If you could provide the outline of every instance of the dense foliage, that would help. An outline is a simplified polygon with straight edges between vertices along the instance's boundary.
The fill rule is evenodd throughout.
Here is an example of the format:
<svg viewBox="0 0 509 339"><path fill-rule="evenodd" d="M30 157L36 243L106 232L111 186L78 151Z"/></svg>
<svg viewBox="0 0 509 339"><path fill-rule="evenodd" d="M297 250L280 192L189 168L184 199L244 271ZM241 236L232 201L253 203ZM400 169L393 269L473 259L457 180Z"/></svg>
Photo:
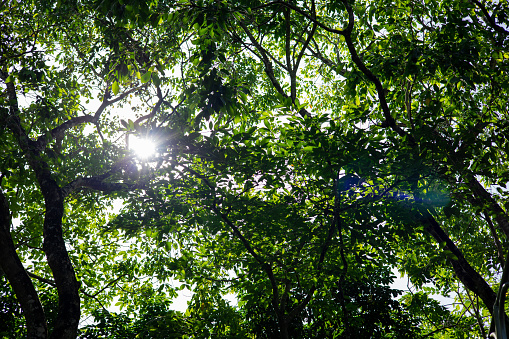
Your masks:
<svg viewBox="0 0 509 339"><path fill-rule="evenodd" d="M4 337L62 338L486 338L494 330L493 314L508 245L509 59L508 5L504 2L475 0L314 1L261 1L7 0L0 2L0 273L0 335ZM184 288L194 292L185 314L169 309L172 299ZM155 152L135 153L132 145L143 138L155 143ZM408 279L408 291L391 289L397 275ZM446 308L434 299L437 294L454 299ZM224 298L235 294L235 306Z"/></svg>

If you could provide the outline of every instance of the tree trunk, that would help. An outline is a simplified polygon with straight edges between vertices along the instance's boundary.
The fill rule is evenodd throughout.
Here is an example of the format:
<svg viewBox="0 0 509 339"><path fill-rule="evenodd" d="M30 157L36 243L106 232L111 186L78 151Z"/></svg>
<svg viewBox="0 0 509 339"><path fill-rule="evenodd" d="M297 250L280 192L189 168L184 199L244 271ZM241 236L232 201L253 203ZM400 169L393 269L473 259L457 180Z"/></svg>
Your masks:
<svg viewBox="0 0 509 339"><path fill-rule="evenodd" d="M47 338L47 325L45 315L37 293L31 280L24 268L18 256L10 233L11 221L10 212L7 199L0 189L0 265L11 285L23 311L27 327L27 338L32 339L38 339Z"/></svg>
<svg viewBox="0 0 509 339"><path fill-rule="evenodd" d="M43 190L45 198L46 213L44 223L44 238L43 249L46 255L48 263L52 271L57 288L59 305L58 314L50 338L59 339L75 339L80 318L80 304L79 287L72 264L69 258L62 232L62 220L64 211L63 196L60 189L53 180L49 180L51 191Z"/></svg>
<svg viewBox="0 0 509 339"><path fill-rule="evenodd" d="M440 243L445 242L446 244L444 250L449 250L456 258L449 258L449 262L451 263L456 275L468 289L481 298L492 315L493 311L493 307L496 299L496 294L480 274L469 264L460 251L434 218L429 212L425 211L421 220L424 225L426 230Z"/></svg>
<svg viewBox="0 0 509 339"><path fill-rule="evenodd" d="M57 288L59 303L58 314L50 338L61 339L72 339L76 338L80 317L80 306L79 287L74 270L66 249L62 231L62 222L64 211L64 195L63 191L52 177L50 167L41 157L41 148L36 141L32 140L27 134L19 118L20 113L14 82L6 82L6 90L10 103L8 115L2 116L7 122L7 126L17 140L20 147L24 152L28 163L34 172L44 198L46 211L43 228L43 248ZM26 296L22 294L28 291L26 286L15 286L19 281L10 270L10 274L14 280L7 276L16 293L18 300L35 294L32 293ZM30 322L35 321L42 321L39 316L36 320L31 317L26 319L28 329L36 326L38 330L41 326ZM0 77L6 79L6 74L0 73ZM21 281L27 285L30 279ZM19 272L20 268L18 266L15 272ZM33 285L30 290L35 291ZM11 271L14 267L8 267Z"/></svg>

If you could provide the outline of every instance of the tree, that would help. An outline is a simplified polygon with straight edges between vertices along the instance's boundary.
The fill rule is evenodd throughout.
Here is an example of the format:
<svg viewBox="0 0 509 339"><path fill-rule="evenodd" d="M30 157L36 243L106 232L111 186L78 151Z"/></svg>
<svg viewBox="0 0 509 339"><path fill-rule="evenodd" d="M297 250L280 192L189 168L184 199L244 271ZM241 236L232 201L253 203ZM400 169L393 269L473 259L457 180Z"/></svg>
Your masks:
<svg viewBox="0 0 509 339"><path fill-rule="evenodd" d="M390 3L337 1L273 2L241 1L81 1L2 3L1 77L4 90L1 103L2 122L0 263L24 313L28 338L76 338L81 316L95 314L98 323L79 330L82 336L121 336L162 331L157 319L168 319L183 337L241 336L294 338L311 337L344 338L485 337L495 329L491 325L509 232L507 212L507 76L508 58L505 4L473 1L395 1ZM172 314L165 305L175 292L168 282L171 277L196 292L185 315ZM135 136L152 139L157 145L156 155L141 160L127 147ZM389 289L395 269L406 275L416 291L408 294ZM446 310L429 297L433 294L456 295L457 306ZM104 311L115 297L127 312L117 318ZM116 198L125 201L123 211L110 219L107 208ZM227 306L221 294L235 292L239 306ZM129 118L123 110L130 106L134 112Z"/></svg>

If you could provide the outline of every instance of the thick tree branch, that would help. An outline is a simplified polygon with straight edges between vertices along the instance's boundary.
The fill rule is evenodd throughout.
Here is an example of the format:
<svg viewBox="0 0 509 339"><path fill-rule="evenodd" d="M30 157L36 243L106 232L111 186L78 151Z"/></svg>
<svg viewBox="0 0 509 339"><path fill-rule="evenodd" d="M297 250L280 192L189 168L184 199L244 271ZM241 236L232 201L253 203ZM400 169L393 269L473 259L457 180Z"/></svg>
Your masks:
<svg viewBox="0 0 509 339"><path fill-rule="evenodd" d="M23 311L27 327L27 338L47 338L47 325L45 315L37 293L31 280L18 256L10 233L11 221L11 217L7 199L0 188L0 266L11 285Z"/></svg>
<svg viewBox="0 0 509 339"><path fill-rule="evenodd" d="M96 177L90 177L86 178L79 178L65 186L62 190L66 196L77 189L82 187L104 192L111 193L109 192L132 190L138 188L138 185L134 184L124 183L117 183L107 182Z"/></svg>
<svg viewBox="0 0 509 339"><path fill-rule="evenodd" d="M354 15L353 10L346 0L342 0L342 2L345 6L347 10L349 18L348 27L340 31L327 29L324 25L313 19L308 14L304 14L301 10L297 9L293 5L282 3L286 6L295 10L322 28L330 32L336 33L344 36L346 44L351 56L352 60L363 74L367 77L366 78L374 84L377 92L378 98L385 120L382 124L382 127L389 127L395 131L399 135L403 137L407 136L411 144L415 144L415 140L398 126L389 109L386 98L385 90L379 79L367 67L361 59L358 54L352 39L351 35L354 25ZM278 0L277 2L273 2L273 4L280 3Z"/></svg>
<svg viewBox="0 0 509 339"><path fill-rule="evenodd" d="M503 34L505 35L509 35L509 31L505 29L501 26L496 23L494 19L490 14L485 6L478 0L471 0L469 1L475 4L480 8L484 15L490 26L498 32Z"/></svg>
<svg viewBox="0 0 509 339"><path fill-rule="evenodd" d="M481 298L490 312L493 312L493 306L496 299L496 295L479 273L473 269L463 256L461 252L455 245L428 211L424 211L421 221L425 226L427 231L439 242L446 242L445 249L451 251L456 258L449 259L458 278L472 291ZM400 137L406 137L410 146L417 144L413 136L408 134L397 125L395 120L392 116L386 100L385 90L379 79L366 66L357 53L351 35L351 31L347 30L343 35L353 61L366 78L374 84L378 95L378 100L380 104L385 120L382 126L392 128ZM346 1L342 1L346 7L352 22L353 22L353 11ZM481 195L483 192L477 186L474 181L469 181L469 185Z"/></svg>
<svg viewBox="0 0 509 339"><path fill-rule="evenodd" d="M52 177L48 164L43 161L36 142L32 141L27 135L21 124L17 97L13 81L6 83L9 104L9 112L6 118L7 126L15 136L21 149L25 152L28 162L34 172L44 198L46 208L43 229L43 247L49 266L52 271L57 288L59 299L59 309L50 338L67 339L75 339L80 316L80 309L79 286L67 251L62 232L62 221L64 210L63 201L64 197L60 188ZM4 72L0 76L4 77Z"/></svg>
<svg viewBox="0 0 509 339"><path fill-rule="evenodd" d="M133 162L133 156L128 157L125 157L119 160L111 166L110 170L100 175L89 177L81 177L74 180L69 183L62 188L62 192L65 198L67 196L76 190L83 187L99 191L108 192L132 190L134 189L141 188L143 185L132 183L108 182L107 179L123 170L131 171L131 167L135 167L134 171L138 171L135 164Z"/></svg>
<svg viewBox="0 0 509 339"><path fill-rule="evenodd" d="M253 35L251 31L247 27L243 22L239 23L239 24L248 36L251 42L255 47L258 51L260 53L261 59L265 67L265 71L277 92L287 98L287 96L281 85L279 83L275 76L272 64L268 56L268 52L263 48Z"/></svg>
<svg viewBox="0 0 509 339"><path fill-rule="evenodd" d="M409 135L404 131L396 124L396 120L393 118L386 99L385 89L379 79L367 67L358 55L355 47L352 40L351 33L344 34L346 44L351 56L352 60L363 74L367 77L366 78L374 84L377 92L378 98L385 120L382 124L382 127L389 127L395 131L399 136L404 137L408 136L410 144L415 144L415 141L411 135Z"/></svg>
<svg viewBox="0 0 509 339"><path fill-rule="evenodd" d="M27 271L27 274L31 277L38 280L51 286L56 287L56 285L54 281L40 276L33 273Z"/></svg>
<svg viewBox="0 0 509 339"><path fill-rule="evenodd" d="M450 251L454 257L449 256L449 261L452 265L456 275L467 288L481 298L491 314L492 314L496 298L496 294L478 272L467 262L462 253L441 227L432 215L426 210L422 210L421 213L420 221L424 226L426 231L430 233L434 237L437 242L446 244L443 250Z"/></svg>
<svg viewBox="0 0 509 339"><path fill-rule="evenodd" d="M84 123L95 123L94 117L90 115L80 116L74 117L66 121L57 127L53 128L50 133L53 138L62 138L65 131L72 128ZM46 145L47 141L47 137L44 133L37 138L37 149L43 149Z"/></svg>
<svg viewBox="0 0 509 339"><path fill-rule="evenodd" d="M46 212L45 215L43 233L44 238L43 249L46 254L48 263L52 271L57 288L59 299L59 311L50 338L66 338L73 339L76 335L78 325L81 313L80 308L79 285L77 281L73 266L68 255L62 232L62 221L64 213L64 197L60 188L47 171L38 169L36 172L36 176L40 185L45 201Z"/></svg>
<svg viewBox="0 0 509 339"><path fill-rule="evenodd" d="M473 175L467 176L467 184L475 196L477 201L472 201L475 205L484 206L489 206L490 211L499 227L503 231L507 238L509 238L509 218L505 212L492 196L479 182Z"/></svg>

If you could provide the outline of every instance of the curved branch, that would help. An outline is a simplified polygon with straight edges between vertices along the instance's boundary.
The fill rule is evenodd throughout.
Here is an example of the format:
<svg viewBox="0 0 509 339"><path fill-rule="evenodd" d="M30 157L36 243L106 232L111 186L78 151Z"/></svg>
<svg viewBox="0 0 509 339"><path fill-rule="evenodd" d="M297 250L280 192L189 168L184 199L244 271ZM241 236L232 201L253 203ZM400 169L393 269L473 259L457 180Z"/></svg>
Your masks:
<svg viewBox="0 0 509 339"><path fill-rule="evenodd" d="M33 273L27 271L28 276L29 276L40 281L49 285L53 287L56 287L56 285L54 281L40 276Z"/></svg>
<svg viewBox="0 0 509 339"><path fill-rule="evenodd" d="M240 231L238 227L228 218L228 216L220 211L214 202L211 210L224 221L232 231L234 235L239 239L248 252L262 267L268 276L272 290L272 302L279 319L281 315L279 301L280 298L277 283L271 265L268 263L259 255ZM184 166L184 169L195 176L203 180L208 187L213 191L215 191L214 185L204 176L192 169ZM280 323L284 323L286 321L284 317L280 319Z"/></svg>
<svg viewBox="0 0 509 339"><path fill-rule="evenodd" d="M248 36L252 43L261 55L262 62L264 63L266 73L273 85L277 92L287 98L287 96L285 92L282 87L276 79L271 61L269 60L268 53L260 44L253 35L251 31L247 27L244 23L240 23L241 27Z"/></svg>
<svg viewBox="0 0 509 339"><path fill-rule="evenodd" d="M27 328L27 338L47 338L47 324L44 312L40 300L32 282L17 254L10 231L11 221L11 216L7 199L0 188L0 268L5 274L10 284L11 285L23 311Z"/></svg>
<svg viewBox="0 0 509 339"><path fill-rule="evenodd" d="M213 205L213 210L216 214L222 218L224 222L228 225L234 234L242 243L245 248L262 267L267 274L272 288L273 294L272 303L279 317L281 316L281 308L279 304L279 298L280 300L279 292L276 280L271 265L264 260L253 248L247 239L243 235L235 224L228 218L226 214L222 213L218 210L217 206ZM280 319L280 322L284 322L286 319Z"/></svg>
<svg viewBox="0 0 509 339"><path fill-rule="evenodd" d="M103 100L101 104L97 110L94 115L94 122L98 121L105 108L117 102L122 100L130 94L139 90L147 87L149 83L146 83L142 85L137 87L134 87L119 95L113 99L109 101L109 87L106 91Z"/></svg>
<svg viewBox="0 0 509 339"><path fill-rule="evenodd" d="M138 188L137 184L117 183L106 182L95 177L90 177L88 178L80 178L67 185L63 189L64 193L68 195L70 193L76 190L76 189L84 187L99 191L106 192L110 192L132 190Z"/></svg>
<svg viewBox="0 0 509 339"><path fill-rule="evenodd" d="M216 214L216 215L220 216L223 220L230 228L236 237L241 241L243 245L246 249L253 257L258 263L262 265L262 266L267 264L266 263L264 259L255 251L249 242L243 235L235 224L230 220L226 214L220 212L217 206L213 206L213 210Z"/></svg>
<svg viewBox="0 0 509 339"><path fill-rule="evenodd" d="M301 60L313 37L316 31L317 27L317 26L316 22L313 22L313 25L310 31L306 40L303 44L303 46L299 54L295 63L295 73L298 68ZM315 1L313 0L312 3L312 15L315 20L316 18Z"/></svg>
<svg viewBox="0 0 509 339"><path fill-rule="evenodd" d="M309 20L321 28L331 33L343 35L348 32L353 28L353 20L349 20L349 22L346 28L342 30L331 28L320 22L304 11L298 7L292 4L281 1L274 1L262 5L251 8L251 10L256 10L275 5L281 5L289 8L302 15Z"/></svg>
<svg viewBox="0 0 509 339"><path fill-rule="evenodd" d="M489 192L486 191L486 190L472 174L467 177L467 184L473 193L481 203L483 205L489 207L499 228L503 231L507 238L509 238L509 218L506 213ZM471 200L472 204L479 205L480 204L475 201Z"/></svg>
<svg viewBox="0 0 509 339"><path fill-rule="evenodd" d="M16 138L20 148L24 151L29 165L34 172L43 196L46 210L44 218L43 231L43 249L57 286L59 309L50 338L71 339L75 338L81 314L80 307L79 287L74 270L67 251L62 231L62 222L64 211L64 197L61 189L53 178L48 164L41 157L41 150L37 148L37 143L30 139L23 127L19 118L20 111L13 81L6 83L10 106L6 117L6 124ZM0 77L4 77L5 73L1 72ZM23 297L17 294L18 298Z"/></svg>
<svg viewBox="0 0 509 339"><path fill-rule="evenodd" d="M504 252L502 245L498 236L496 232L495 226L494 226L490 216L489 215L486 211L482 211L484 212L480 212L484 215L484 218L487 223L490 230L490 232L494 241L495 246L497 249L497 251L499 262L502 268L504 268L505 262L504 256L503 252Z"/></svg>
<svg viewBox="0 0 509 339"><path fill-rule="evenodd" d="M50 133L53 138L62 138L65 131L72 128L84 123L94 123L95 121L94 117L90 115L80 116L74 117L66 121L60 125L50 130ZM38 149L42 149L46 146L47 140L46 134L41 134L37 139L36 143Z"/></svg>
<svg viewBox="0 0 509 339"><path fill-rule="evenodd" d="M509 35L509 31L505 29L501 26L497 25L495 21L491 15L489 13L486 7L478 0L470 0L471 2L475 4L480 8L487 20L491 27L496 30L496 31L505 35Z"/></svg>
<svg viewBox="0 0 509 339"><path fill-rule="evenodd" d="M496 294L480 274L467 262L462 253L441 227L428 210L422 210L421 213L420 221L424 226L425 230L433 236L437 242L447 244L444 248L445 251L450 251L454 256L453 258L449 256L449 260L457 276L464 285L467 288L481 298L491 314L492 314L496 299Z"/></svg>
<svg viewBox="0 0 509 339"><path fill-rule="evenodd" d="M345 77L346 73L343 69L339 70L338 68L338 64L334 62L326 57L320 52L319 47L315 41L313 40L314 46L315 44L316 51L312 49L312 47L307 46L307 49L311 54L313 56L321 61L324 65L328 66L331 70L344 77Z"/></svg>
<svg viewBox="0 0 509 339"><path fill-rule="evenodd" d="M132 88L112 100L105 99L109 96L105 95L103 100L100 106L93 116L91 115L77 116L70 119L64 122L58 126L54 128L49 131L50 135L54 138L61 139L66 131L77 126L81 124L88 123L92 123L97 124L101 115L105 108L123 99L132 93L146 86L147 85L143 85L138 87ZM47 135L44 133L37 138L35 146L38 150L42 150L46 146L47 142ZM159 108L160 104L159 102L154 109Z"/></svg>
<svg viewBox="0 0 509 339"><path fill-rule="evenodd" d="M382 127L389 127L395 131L399 135L403 137L407 136L409 137L409 141L413 146L415 143L415 141L411 135L409 135L396 124L396 120L392 116L386 98L385 90L381 82L375 74L369 69L367 67L364 63L359 56L353 43L350 30L344 34L346 44L351 56L352 60L363 74L367 77L366 78L374 84L377 92L378 98L385 120L382 124ZM347 8L351 16L353 16L353 11L349 6Z"/></svg>
<svg viewBox="0 0 509 339"><path fill-rule="evenodd" d="M129 156L121 159L114 164L112 166L110 170L100 175L89 177L81 177L74 180L69 183L62 188L62 192L65 197L81 187L84 187L105 192L122 191L135 189L140 187L140 185L135 184L112 182L107 182L106 180L123 169L134 164L132 164L133 157Z"/></svg>

